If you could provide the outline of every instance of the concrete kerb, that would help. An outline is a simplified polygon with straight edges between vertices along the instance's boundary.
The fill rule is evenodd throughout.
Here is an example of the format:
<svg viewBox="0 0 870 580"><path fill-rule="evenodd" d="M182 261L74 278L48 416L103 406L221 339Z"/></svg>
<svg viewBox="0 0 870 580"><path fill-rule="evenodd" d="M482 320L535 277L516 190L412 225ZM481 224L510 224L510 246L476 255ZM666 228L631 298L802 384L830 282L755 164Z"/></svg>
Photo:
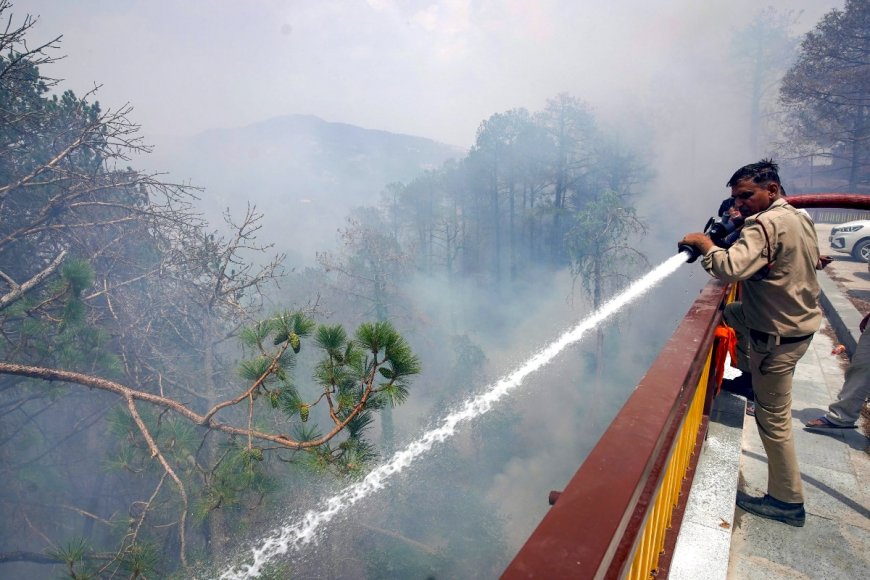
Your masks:
<svg viewBox="0 0 870 580"><path fill-rule="evenodd" d="M707 436L703 445L668 575L669 579L690 580L701 578L709 580L725 580L728 570L732 531L734 527L735 500L738 486L745 406L745 400L731 393L722 391L716 398L711 413Z"/></svg>
<svg viewBox="0 0 870 580"><path fill-rule="evenodd" d="M850 355L855 352L859 335L858 329L862 316L851 302L838 286L824 271L819 271L817 276L821 289L821 302L826 318L834 330L841 344L845 346Z"/></svg>

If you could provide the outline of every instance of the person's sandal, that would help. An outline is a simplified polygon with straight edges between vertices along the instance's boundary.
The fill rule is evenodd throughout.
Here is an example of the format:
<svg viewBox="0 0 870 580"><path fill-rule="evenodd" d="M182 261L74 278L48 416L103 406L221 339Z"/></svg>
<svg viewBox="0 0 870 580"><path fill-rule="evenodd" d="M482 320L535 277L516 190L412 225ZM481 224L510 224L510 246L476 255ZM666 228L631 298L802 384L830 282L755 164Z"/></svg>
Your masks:
<svg viewBox="0 0 870 580"><path fill-rule="evenodd" d="M805 429L810 430L816 429L819 430L842 429L855 429L857 425L838 425L832 422L824 416L811 420L805 424Z"/></svg>

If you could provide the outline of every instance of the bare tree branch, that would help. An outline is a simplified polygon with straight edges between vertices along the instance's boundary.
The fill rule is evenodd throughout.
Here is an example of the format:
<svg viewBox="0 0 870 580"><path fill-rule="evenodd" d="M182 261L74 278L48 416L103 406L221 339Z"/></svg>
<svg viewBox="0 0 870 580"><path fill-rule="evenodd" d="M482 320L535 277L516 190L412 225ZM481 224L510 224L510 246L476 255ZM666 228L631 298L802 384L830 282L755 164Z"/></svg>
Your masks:
<svg viewBox="0 0 870 580"><path fill-rule="evenodd" d="M183 567L187 568L186 545L186 519L189 506L187 493L183 483L160 451L149 430L139 414L135 404L134 398L129 393L126 397L128 408L141 433L145 438L151 451L152 458L156 457L166 472L173 480L178 488L181 499L183 504L179 524L180 548L180 559Z"/></svg>
<svg viewBox="0 0 870 580"><path fill-rule="evenodd" d="M230 434L246 436L249 434L254 438L274 443L289 449L308 449L322 445L338 435L365 407L373 391L374 372L367 381L363 395L345 419L320 438L307 441L296 441L284 434L277 435L252 429L234 427L214 420L213 416L218 410L246 399L248 395L242 395L231 401L226 401L212 409L204 415L198 414L176 400L133 389L116 382L75 372L46 368L0 362L0 374L23 376L49 381L61 381L68 382L112 392L123 397L127 400L141 400L157 406L170 409L194 423L203 426Z"/></svg>
<svg viewBox="0 0 870 580"><path fill-rule="evenodd" d="M56 271L62 262L68 252L63 249L46 268L22 284L15 284L11 291L0 297L0 310L4 309L23 296L29 291L37 286L49 276ZM7 280L12 280L4 275Z"/></svg>

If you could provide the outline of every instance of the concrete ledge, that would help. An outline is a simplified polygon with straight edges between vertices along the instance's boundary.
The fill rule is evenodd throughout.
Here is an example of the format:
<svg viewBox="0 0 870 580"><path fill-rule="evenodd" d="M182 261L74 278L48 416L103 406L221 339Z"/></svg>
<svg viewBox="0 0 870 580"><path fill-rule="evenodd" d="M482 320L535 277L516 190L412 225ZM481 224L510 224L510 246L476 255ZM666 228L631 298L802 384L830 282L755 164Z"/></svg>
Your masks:
<svg viewBox="0 0 870 580"><path fill-rule="evenodd" d="M821 288L820 300L825 316L837 335L838 339L846 348L850 355L854 353L860 336L858 328L863 317L831 277L823 270L818 272L817 278Z"/></svg>
<svg viewBox="0 0 870 580"><path fill-rule="evenodd" d="M742 437L745 409L745 399L727 392L721 392L714 402L706 439L703 444L687 505L668 575L669 579L694 580L701 578L712 580L726 578L730 552L731 536L734 524L735 501L738 483Z"/></svg>

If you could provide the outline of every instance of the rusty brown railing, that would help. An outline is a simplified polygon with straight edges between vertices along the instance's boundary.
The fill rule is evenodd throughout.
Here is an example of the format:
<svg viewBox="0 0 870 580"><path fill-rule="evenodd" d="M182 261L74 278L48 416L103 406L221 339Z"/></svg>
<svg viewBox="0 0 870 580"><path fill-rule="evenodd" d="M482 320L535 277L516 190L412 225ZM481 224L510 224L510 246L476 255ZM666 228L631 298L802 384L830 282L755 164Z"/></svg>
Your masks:
<svg viewBox="0 0 870 580"><path fill-rule="evenodd" d="M647 579L665 571L672 551L700 448L706 432L713 389L708 389L715 328L721 320L721 306L733 296L733 287L712 280L704 289L645 376L585 461L562 492L550 500L553 506L502 575L507 580L522 578L628 578Z"/></svg>

